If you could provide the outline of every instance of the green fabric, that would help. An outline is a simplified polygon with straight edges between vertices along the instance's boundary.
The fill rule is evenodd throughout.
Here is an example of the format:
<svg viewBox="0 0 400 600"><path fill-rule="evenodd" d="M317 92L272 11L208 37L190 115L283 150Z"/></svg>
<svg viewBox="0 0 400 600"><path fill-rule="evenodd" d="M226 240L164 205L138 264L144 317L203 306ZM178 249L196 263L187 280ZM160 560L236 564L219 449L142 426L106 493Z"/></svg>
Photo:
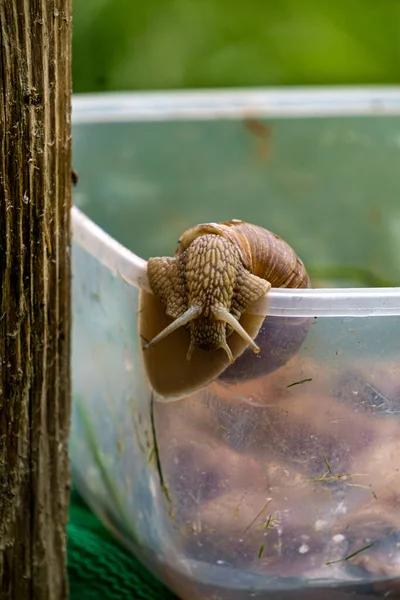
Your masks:
<svg viewBox="0 0 400 600"><path fill-rule="evenodd" d="M114 538L90 510L75 490L71 496L68 530L68 573L70 589L70 600L178 600L176 596L166 588Z"/></svg>

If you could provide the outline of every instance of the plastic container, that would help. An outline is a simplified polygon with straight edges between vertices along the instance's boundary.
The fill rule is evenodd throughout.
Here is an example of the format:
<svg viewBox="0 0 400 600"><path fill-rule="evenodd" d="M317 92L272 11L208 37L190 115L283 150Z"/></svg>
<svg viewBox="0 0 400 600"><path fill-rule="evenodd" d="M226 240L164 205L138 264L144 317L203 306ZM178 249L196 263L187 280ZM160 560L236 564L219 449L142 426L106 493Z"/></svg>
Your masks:
<svg viewBox="0 0 400 600"><path fill-rule="evenodd" d="M74 166L80 174L73 212L73 402L71 456L73 478L87 501L121 540L184 600L274 598L326 599L396 597L400 573L400 288L394 287L400 272L400 180L397 174L400 155L400 89L254 91L154 94L126 94L75 97L73 105ZM300 348L255 377L238 370L180 401L170 402L152 393L143 366L137 327L139 290L148 256L173 255L179 234L196 223L238 218L267 227L287 240L306 263L316 290L272 290L265 306L268 326L289 328L300 319L307 319L307 334ZM272 349L281 349L282 338L278 335Z"/></svg>

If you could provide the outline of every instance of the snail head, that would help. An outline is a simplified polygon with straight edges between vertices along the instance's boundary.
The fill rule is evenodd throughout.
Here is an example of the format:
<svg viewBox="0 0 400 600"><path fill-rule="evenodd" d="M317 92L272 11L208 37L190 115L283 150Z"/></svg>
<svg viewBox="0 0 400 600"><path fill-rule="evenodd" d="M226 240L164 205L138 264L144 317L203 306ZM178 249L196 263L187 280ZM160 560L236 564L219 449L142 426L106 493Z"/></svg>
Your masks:
<svg viewBox="0 0 400 600"><path fill-rule="evenodd" d="M145 350L164 339L177 329L184 326L188 329L190 336L187 358L189 362L193 352L197 347L207 351L221 348L225 351L230 361L233 362L232 353L227 341L233 330L245 340L255 353L259 352L258 346L239 322L241 316L252 303L264 295L271 287L269 282L250 273L243 265L239 251L235 243L221 235L215 234L207 234L196 237L183 253L174 257L149 258L147 267L150 286L155 296L165 308L166 314L174 320L163 330L144 346Z"/></svg>

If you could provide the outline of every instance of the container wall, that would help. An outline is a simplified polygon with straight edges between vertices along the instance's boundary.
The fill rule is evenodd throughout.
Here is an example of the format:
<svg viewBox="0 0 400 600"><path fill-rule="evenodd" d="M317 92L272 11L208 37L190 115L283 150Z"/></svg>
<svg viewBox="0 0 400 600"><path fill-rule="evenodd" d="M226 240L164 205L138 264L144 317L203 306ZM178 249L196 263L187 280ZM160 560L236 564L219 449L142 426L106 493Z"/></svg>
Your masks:
<svg viewBox="0 0 400 600"><path fill-rule="evenodd" d="M183 598L217 598L233 600L258 598L365 598L377 593L377 581L400 578L399 530L400 466L400 316L296 318L268 317L261 332L265 343L258 357L249 352L210 385L175 403L151 393L144 369L138 329L139 292L73 242L73 405L71 447L72 474L81 492L111 530ZM180 233L199 222L238 218L262 225L281 235L296 249L310 270L314 285L390 285L399 281L400 184L396 176L400 152L400 116L248 119L244 118L74 124L74 165L80 176L73 201L106 232L142 257L173 254ZM391 584L382 584L379 593L392 594ZM331 586L330 597L320 590ZM338 584L349 586L342 595Z"/></svg>
<svg viewBox="0 0 400 600"><path fill-rule="evenodd" d="M363 117L241 119L79 124L74 127L74 163L80 174L79 185L74 196L75 203L108 232L143 258L174 253L178 236L187 228L197 223L238 218L259 224L276 232L291 243L309 267L317 285L324 285L332 281L339 285L395 285L399 280L400 183L396 176L400 153L400 116L371 116ZM376 277L355 270L344 271L343 266L368 268Z"/></svg>
<svg viewBox="0 0 400 600"><path fill-rule="evenodd" d="M332 585L335 580L366 584L382 577L382 563L387 561L386 575L397 572L399 519L400 375L400 317L332 318L311 319L302 348L274 371L270 369L268 352L255 359L266 366L253 377L241 369L226 374L207 387L178 402L167 402L157 396L152 403L140 356L137 327L138 292L83 251L74 246L73 410L71 448L73 475L81 491L109 527L140 557L158 568L158 574L178 591L187 578L210 589L223 584L227 589L242 589L240 598L250 598L249 585L262 589L298 589L300 585L314 585L322 578ZM280 339L291 336L293 319L268 318L272 326L280 330ZM344 560L358 550L364 550L351 561Z"/></svg>

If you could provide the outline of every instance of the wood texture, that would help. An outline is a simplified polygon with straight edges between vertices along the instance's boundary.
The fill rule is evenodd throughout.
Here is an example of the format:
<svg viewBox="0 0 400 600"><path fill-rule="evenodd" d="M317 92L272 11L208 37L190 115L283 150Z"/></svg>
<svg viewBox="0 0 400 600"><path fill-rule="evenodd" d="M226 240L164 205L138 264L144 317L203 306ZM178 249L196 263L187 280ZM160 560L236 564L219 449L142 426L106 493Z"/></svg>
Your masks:
<svg viewBox="0 0 400 600"><path fill-rule="evenodd" d="M71 90L71 0L0 0L0 389L0 599L5 600L37 600L66 598L68 594L66 571L66 529L69 489L68 443L70 408L69 354L70 348L70 247L71 158L70 104Z"/></svg>

